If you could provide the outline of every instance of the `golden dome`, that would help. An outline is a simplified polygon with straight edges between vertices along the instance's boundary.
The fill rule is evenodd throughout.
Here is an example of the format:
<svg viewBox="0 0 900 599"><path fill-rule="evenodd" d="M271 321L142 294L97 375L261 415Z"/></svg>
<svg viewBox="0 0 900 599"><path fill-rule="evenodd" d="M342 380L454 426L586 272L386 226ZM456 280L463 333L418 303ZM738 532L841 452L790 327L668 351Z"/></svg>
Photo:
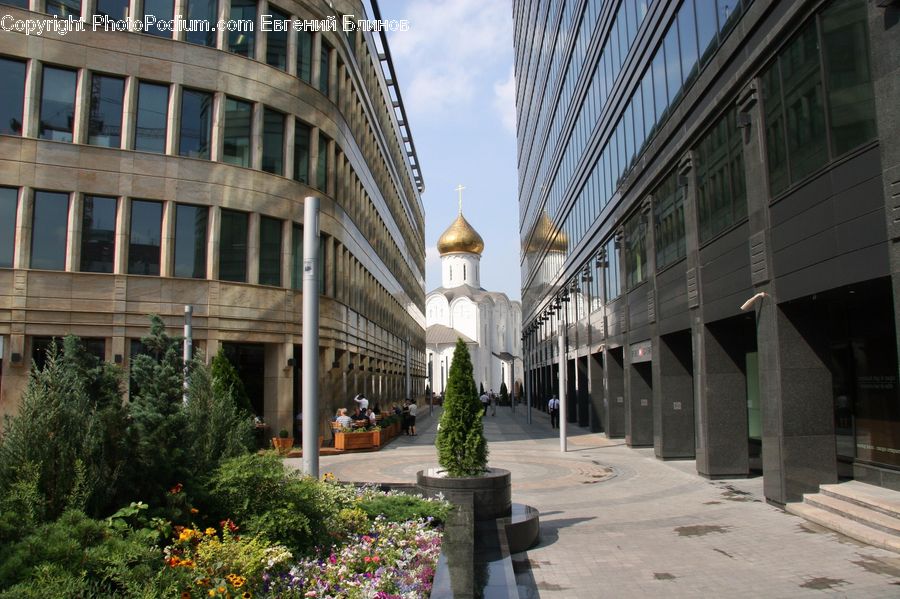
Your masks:
<svg viewBox="0 0 900 599"><path fill-rule="evenodd" d="M458 216L454 221L439 238L437 245L437 249L441 255L452 253L467 253L482 254L484 247L484 243L482 238L466 220L460 212Z"/></svg>
<svg viewBox="0 0 900 599"><path fill-rule="evenodd" d="M525 254L536 252L542 250L545 244L551 239L548 252L556 252L566 254L568 251L568 238L565 232L555 226L545 211L543 211L534 226L533 233L525 249Z"/></svg>

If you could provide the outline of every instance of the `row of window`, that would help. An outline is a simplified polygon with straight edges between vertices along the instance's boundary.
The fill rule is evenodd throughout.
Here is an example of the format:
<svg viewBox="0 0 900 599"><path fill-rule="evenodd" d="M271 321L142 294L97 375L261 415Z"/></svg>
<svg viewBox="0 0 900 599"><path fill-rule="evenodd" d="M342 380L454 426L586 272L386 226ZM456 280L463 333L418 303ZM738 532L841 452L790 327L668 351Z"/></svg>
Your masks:
<svg viewBox="0 0 900 599"><path fill-rule="evenodd" d="M91 195L80 195L80 213L74 216L81 222L80 235L70 239L69 220L71 211L78 205L69 193L43 190L25 194L18 188L0 187L0 268L14 267L18 215L30 212L20 210L20 202L30 202L32 244L20 250L28 253L28 259L20 261L35 270L66 270L95 273L116 273L116 242L120 211L128 207L131 216L125 224L122 273L138 275L160 276L165 268L173 277L203 279L209 278L210 207L171 202L174 234L171 240L163 238L165 202ZM303 226L295 222L286 230L284 220L260 215L257 237L250 239L250 213L221 208L216 261L219 280L302 289ZM334 241L333 255L326 251L327 238L323 235L320 239L318 282L320 293L336 298L393 331L410 326L409 316L393 296L338 242ZM258 281L249 281L250 243L258 244ZM283 279L284 235L290 235L289 282ZM162 265L163 244L171 244L168 249L172 257L168 265ZM67 265L69 255L78 256L76 264ZM70 244L77 244L78 252L70 250ZM339 269L345 273L339 282Z"/></svg>
<svg viewBox="0 0 900 599"><path fill-rule="evenodd" d="M835 158L876 138L876 132L864 0L844 0L831 3L804 26L785 47L761 76L770 192L773 196ZM698 221L701 244L747 216L742 146L734 109L730 111L714 125L695 148L698 189ZM637 115L642 113L655 128L665 115L654 108L653 113L626 110L561 228L569 240L580 240L613 194L626 169L631 168L644 143L650 138ZM681 24L693 21L692 17L682 19L691 2L685 1L628 108L642 104L644 109L655 106L653 90L671 87L656 75L675 69L667 60L661 72L654 68L661 56L676 56L665 50L674 30L681 35ZM537 274L526 295L533 289L532 298L537 300L562 266L558 257L540 262L534 258L523 261L523 277L537 265ZM669 106L681 96L680 88L675 95L666 95ZM660 267L670 264L670 260L658 261ZM686 73L683 63L679 73Z"/></svg>

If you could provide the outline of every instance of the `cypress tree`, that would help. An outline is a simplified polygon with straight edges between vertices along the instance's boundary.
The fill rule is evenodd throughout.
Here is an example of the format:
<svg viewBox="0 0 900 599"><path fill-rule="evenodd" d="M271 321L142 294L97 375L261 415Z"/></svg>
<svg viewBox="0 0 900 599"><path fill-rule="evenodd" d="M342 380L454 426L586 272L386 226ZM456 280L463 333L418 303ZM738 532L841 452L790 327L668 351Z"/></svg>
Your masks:
<svg viewBox="0 0 900 599"><path fill-rule="evenodd" d="M503 381L500 388L500 401L501 405L508 405L510 402L510 398L507 386Z"/></svg>
<svg viewBox="0 0 900 599"><path fill-rule="evenodd" d="M482 410L473 376L473 368L468 349L462 340L458 339L450 369L444 401L444 408L436 441L438 452L439 463L451 477L470 476L479 476L486 471L488 452L481 416Z"/></svg>

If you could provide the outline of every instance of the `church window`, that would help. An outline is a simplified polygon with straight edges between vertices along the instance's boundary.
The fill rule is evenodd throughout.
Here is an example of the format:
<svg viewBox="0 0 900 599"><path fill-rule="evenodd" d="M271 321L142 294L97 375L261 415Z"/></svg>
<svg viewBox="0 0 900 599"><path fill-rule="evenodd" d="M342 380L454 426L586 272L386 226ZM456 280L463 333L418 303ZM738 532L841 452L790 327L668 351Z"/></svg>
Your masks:
<svg viewBox="0 0 900 599"><path fill-rule="evenodd" d="M449 278L451 282L453 279L453 272L452 265L450 265L449 268Z"/></svg>
<svg viewBox="0 0 900 599"><path fill-rule="evenodd" d="M463 268L463 273L464 281L467 280L467 275L466 266L464 263Z"/></svg>

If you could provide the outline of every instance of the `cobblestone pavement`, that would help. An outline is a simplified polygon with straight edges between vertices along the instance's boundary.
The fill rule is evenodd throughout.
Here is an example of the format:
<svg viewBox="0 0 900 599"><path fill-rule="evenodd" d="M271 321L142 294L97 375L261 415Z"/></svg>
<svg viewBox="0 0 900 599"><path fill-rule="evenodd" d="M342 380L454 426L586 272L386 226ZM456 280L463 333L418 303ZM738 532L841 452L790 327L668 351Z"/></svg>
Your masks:
<svg viewBox="0 0 900 599"><path fill-rule="evenodd" d="M541 541L533 550L513 556L521 598L672 597L797 597L826 595L840 597L900 597L900 555L860 544L764 503L761 478L710 481L697 475L693 461L659 461L650 449L629 449L621 440L610 440L569 424L568 452L560 453L558 436L545 414L534 411L532 425L526 424L524 409L498 408L497 416L484 418L491 465L512 471L513 501L532 505L541 511ZM333 472L340 480L415 483L416 471L438 464L434 444L438 407L430 418L427 406L420 411L417 437L401 437L379 452L321 457L321 472Z"/></svg>

